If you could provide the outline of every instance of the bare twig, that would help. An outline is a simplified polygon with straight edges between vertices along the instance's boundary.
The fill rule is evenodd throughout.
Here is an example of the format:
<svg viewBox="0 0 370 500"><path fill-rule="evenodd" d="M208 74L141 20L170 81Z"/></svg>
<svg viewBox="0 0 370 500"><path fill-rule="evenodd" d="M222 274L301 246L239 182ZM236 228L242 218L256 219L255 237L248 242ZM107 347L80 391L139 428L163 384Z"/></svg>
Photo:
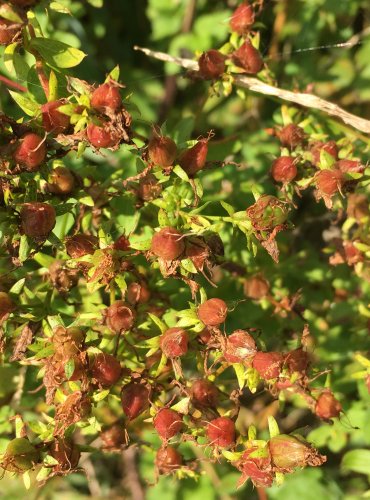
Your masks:
<svg viewBox="0 0 370 500"><path fill-rule="evenodd" d="M129 493L132 500L145 500L144 491L142 486L137 468L137 449L132 446L122 452L122 458L124 470L124 474L123 483Z"/></svg>
<svg viewBox="0 0 370 500"><path fill-rule="evenodd" d="M312 109L317 109L327 114L338 118L348 125L362 132L370 134L370 121L352 114L344 110L337 105L312 94L288 91L265 83L255 78L242 75L234 75L234 82L236 86L246 88L254 92L275 97L287 101ZM153 51L149 49L135 46L134 50L140 50L150 57L166 62L170 62L189 70L196 71L199 69L197 61L171 56L165 53Z"/></svg>

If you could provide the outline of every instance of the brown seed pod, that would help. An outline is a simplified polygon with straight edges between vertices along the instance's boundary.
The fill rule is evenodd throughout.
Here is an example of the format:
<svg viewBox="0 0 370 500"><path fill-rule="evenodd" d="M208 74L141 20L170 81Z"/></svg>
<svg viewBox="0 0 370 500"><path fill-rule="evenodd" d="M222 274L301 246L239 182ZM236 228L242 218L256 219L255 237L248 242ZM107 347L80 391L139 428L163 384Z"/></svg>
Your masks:
<svg viewBox="0 0 370 500"><path fill-rule="evenodd" d="M175 142L169 137L156 135L149 141L148 148L148 152L150 160L156 165L163 167L168 167L173 165L175 160L177 156L177 147Z"/></svg>
<svg viewBox="0 0 370 500"><path fill-rule="evenodd" d="M261 56L258 50L247 40L240 48L233 52L232 59L235 65L243 69L245 73L252 74L256 74L260 72L263 67L263 61Z"/></svg>
<svg viewBox="0 0 370 500"><path fill-rule="evenodd" d="M122 251L126 251L130 250L130 243L128 238L123 233L114 243L113 248L116 250Z"/></svg>
<svg viewBox="0 0 370 500"><path fill-rule="evenodd" d="M153 174L148 174L140 180L137 193L140 199L144 201L150 201L159 197L162 191L162 187L161 185Z"/></svg>
<svg viewBox="0 0 370 500"><path fill-rule="evenodd" d="M235 433L235 424L230 418L226 417L220 417L210 421L206 428L206 433L211 445L223 447L228 447L234 444L236 436Z"/></svg>
<svg viewBox="0 0 370 500"><path fill-rule="evenodd" d="M228 309L226 303L221 299L213 298L206 301L199 306L198 311L198 316L201 321L207 326L217 326L224 322L226 318Z"/></svg>
<svg viewBox="0 0 370 500"><path fill-rule="evenodd" d="M160 341L160 347L163 353L166 357L171 359L182 356L186 354L188 350L188 334L183 328L174 327L166 330L162 335Z"/></svg>
<svg viewBox="0 0 370 500"><path fill-rule="evenodd" d="M121 402L123 410L125 414L129 420L133 420L146 410L149 406L150 402L150 391L147 386L136 382L131 382L123 387L121 394Z"/></svg>
<svg viewBox="0 0 370 500"><path fill-rule="evenodd" d="M154 418L153 423L154 427L159 435L162 439L167 440L173 437L180 432L183 426L183 421L181 415L177 412L168 408L160 409Z"/></svg>
<svg viewBox="0 0 370 500"><path fill-rule="evenodd" d="M148 302L151 296L150 291L146 283L142 281L141 283L134 282L129 285L127 291L127 299L130 304L142 304Z"/></svg>
<svg viewBox="0 0 370 500"><path fill-rule="evenodd" d="M202 170L205 165L208 152L208 139L202 139L192 147L182 152L179 158L179 164L187 174L191 176L195 175L198 171Z"/></svg>
<svg viewBox="0 0 370 500"><path fill-rule="evenodd" d="M341 159L343 160L339 160L334 164L334 168L336 168L342 172L345 173L363 173L365 169L365 165L362 165L360 161L359 160L355 160Z"/></svg>
<svg viewBox="0 0 370 500"><path fill-rule="evenodd" d="M291 351L285 355L284 364L288 369L290 373L298 373L302 376L304 375L309 365L309 354L301 348L296 349Z"/></svg>
<svg viewBox="0 0 370 500"><path fill-rule="evenodd" d="M304 142L305 136L304 130L300 127L294 124L288 124L279 131L277 135L282 145L291 149L295 149L298 146Z"/></svg>
<svg viewBox="0 0 370 500"><path fill-rule="evenodd" d="M122 100L119 89L118 85L114 84L114 82L108 82L110 83L105 83L97 87L93 92L90 101L91 107L95 109L100 112L104 113L108 110L109 111L117 112L120 108L122 104Z"/></svg>
<svg viewBox="0 0 370 500"><path fill-rule="evenodd" d="M225 348L223 354L226 361L230 363L242 363L246 362L252 358L256 354L257 350L255 341L251 335L247 332L243 330L237 330L227 337L226 342Z"/></svg>
<svg viewBox="0 0 370 500"><path fill-rule="evenodd" d="M124 426L119 423L117 423L102 431L100 437L102 441L104 448L109 449L118 449L127 443Z"/></svg>
<svg viewBox="0 0 370 500"><path fill-rule="evenodd" d="M289 183L296 177L298 172L297 169L296 162L295 158L288 156L281 156L274 161L271 168L271 174L273 178L276 182L281 182L285 184Z"/></svg>
<svg viewBox="0 0 370 500"><path fill-rule="evenodd" d="M67 130L70 124L70 117L57 109L65 104L63 100L56 100L45 103L41 106L41 110L42 124L46 131L51 133L55 135L62 133Z"/></svg>
<svg viewBox="0 0 370 500"><path fill-rule="evenodd" d="M324 195L331 197L340 190L343 184L344 180L343 174L340 170L336 170L322 169L315 175L315 179L317 190Z"/></svg>
<svg viewBox="0 0 370 500"><path fill-rule="evenodd" d="M349 217L353 217L358 222L370 215L369 205L369 201L368 197L364 194L357 193L353 193L348 196L347 201L347 213Z"/></svg>
<svg viewBox="0 0 370 500"><path fill-rule="evenodd" d="M56 215L54 207L46 203L33 202L23 204L20 212L22 231L28 236L34 238L46 238L52 230L56 221Z"/></svg>
<svg viewBox="0 0 370 500"><path fill-rule="evenodd" d="M329 419L338 417L342 411L342 407L339 401L338 401L330 390L324 390L318 398L316 404L315 408L315 412L318 417L322 419L329 420Z"/></svg>
<svg viewBox="0 0 370 500"><path fill-rule="evenodd" d="M270 284L265 278L260 275L255 275L245 280L243 287L245 296L255 300L259 300L267 296L270 288Z"/></svg>
<svg viewBox="0 0 370 500"><path fill-rule="evenodd" d="M57 438L51 443L49 451L50 455L58 461L58 465L54 467L58 470L66 471L74 469L78 466L79 461L81 454L79 450L72 441L62 438Z"/></svg>
<svg viewBox="0 0 370 500"><path fill-rule="evenodd" d="M133 326L136 318L136 314L132 309L129 304L119 299L107 308L106 319L106 324L113 332L118 333L130 330Z"/></svg>
<svg viewBox="0 0 370 500"><path fill-rule="evenodd" d="M11 313L15 308L15 306L9 295L5 292L0 292L0 319L4 317L6 315Z"/></svg>
<svg viewBox="0 0 370 500"><path fill-rule="evenodd" d="M198 61L199 67L199 73L200 77L206 80L213 80L221 77L225 71L225 56L215 49L213 49L203 52Z"/></svg>
<svg viewBox="0 0 370 500"><path fill-rule="evenodd" d="M170 227L164 227L158 232L153 235L151 245L151 250L153 254L165 260L171 261L176 259L183 253L185 249L185 245L183 235L177 229Z"/></svg>
<svg viewBox="0 0 370 500"><path fill-rule="evenodd" d="M111 148L118 145L120 138L114 130L110 128L109 123L105 121L100 121L99 125L92 123L89 124L86 130L88 139L91 145L98 149L101 148Z"/></svg>
<svg viewBox="0 0 370 500"><path fill-rule="evenodd" d="M58 195L63 195L70 194L74 190L76 182L74 176L71 171L67 168L63 166L58 166L50 173L47 186L47 190L52 193Z"/></svg>
<svg viewBox="0 0 370 500"><path fill-rule="evenodd" d="M270 439L269 444L269 448L273 464L280 469L288 472L293 470L298 467L304 467L308 465L314 466L318 466L326 461L326 457L321 455L305 441L294 436L281 434Z"/></svg>
<svg viewBox="0 0 370 500"><path fill-rule="evenodd" d="M283 354L276 352L257 352L253 359L252 365L257 371L262 379L268 380L279 377L282 367L284 359Z"/></svg>
<svg viewBox="0 0 370 500"><path fill-rule="evenodd" d="M204 379L198 379L193 382L191 388L191 399L194 406L208 408L216 408L218 401L218 389L213 383L208 380Z"/></svg>
<svg viewBox="0 0 370 500"><path fill-rule="evenodd" d="M252 6L246 1L239 5L233 13L230 22L230 26L231 30L239 34L240 35L244 35L249 32L250 29L254 22L255 18L255 14Z"/></svg>
<svg viewBox="0 0 370 500"><path fill-rule="evenodd" d="M174 447L170 446L164 446L157 451L155 462L159 473L160 474L169 474L180 468L183 464L183 460L181 455Z"/></svg>
<svg viewBox="0 0 370 500"><path fill-rule="evenodd" d="M45 160L47 151L45 144L44 139L38 135L34 133L26 133L22 138L19 144L14 153L14 159L20 166L25 168L25 170L32 172L37 171L39 167Z"/></svg>
<svg viewBox="0 0 370 500"><path fill-rule="evenodd" d="M90 254L92 255L98 247L100 241L95 236L82 234L78 234L66 239L66 250L69 256L74 259L80 258L86 255Z"/></svg>
<svg viewBox="0 0 370 500"><path fill-rule="evenodd" d="M314 165L318 167L321 162L321 151L324 151L336 159L338 158L338 149L337 145L335 141L329 141L325 143L320 141L318 141L311 145L312 161Z"/></svg>
<svg viewBox="0 0 370 500"><path fill-rule="evenodd" d="M105 387L109 387L115 385L121 377L121 366L118 360L113 356L109 354L105 353L98 353L93 359L91 369L91 373L93 377L97 382L99 384Z"/></svg>

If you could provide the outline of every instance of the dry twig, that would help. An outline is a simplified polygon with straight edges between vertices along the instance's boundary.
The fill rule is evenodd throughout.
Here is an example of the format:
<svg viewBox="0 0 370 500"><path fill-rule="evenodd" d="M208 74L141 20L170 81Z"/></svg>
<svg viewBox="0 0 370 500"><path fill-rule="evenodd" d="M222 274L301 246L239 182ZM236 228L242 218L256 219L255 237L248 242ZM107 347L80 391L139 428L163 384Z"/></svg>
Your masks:
<svg viewBox="0 0 370 500"><path fill-rule="evenodd" d="M239 86L264 95L268 95L312 109L317 109L327 114L338 118L348 125L362 132L370 134L370 121L352 114L344 110L337 105L312 94L307 93L293 92L269 85L253 77L242 75L234 75L234 81L235 85ZM136 46L133 48L143 52L148 56L166 62L170 62L189 70L194 71L198 71L198 65L197 61L171 56L165 53L153 51L149 49Z"/></svg>

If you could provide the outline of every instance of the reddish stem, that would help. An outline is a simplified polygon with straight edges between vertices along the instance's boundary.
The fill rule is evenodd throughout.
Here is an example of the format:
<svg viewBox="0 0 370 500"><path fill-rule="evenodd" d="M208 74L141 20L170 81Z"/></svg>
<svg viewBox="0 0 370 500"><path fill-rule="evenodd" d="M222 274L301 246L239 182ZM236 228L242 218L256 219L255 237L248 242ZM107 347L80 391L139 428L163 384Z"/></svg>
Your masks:
<svg viewBox="0 0 370 500"><path fill-rule="evenodd" d="M1 75L0 76L0 81L4 83L7 86L13 88L22 92L27 92L27 89L23 86Z"/></svg>

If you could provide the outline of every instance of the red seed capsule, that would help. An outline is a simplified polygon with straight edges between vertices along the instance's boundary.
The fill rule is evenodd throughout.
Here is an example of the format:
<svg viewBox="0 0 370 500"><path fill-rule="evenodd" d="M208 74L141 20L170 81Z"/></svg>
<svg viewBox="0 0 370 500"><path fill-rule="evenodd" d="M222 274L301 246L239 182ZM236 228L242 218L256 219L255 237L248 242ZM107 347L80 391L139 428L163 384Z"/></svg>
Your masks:
<svg viewBox="0 0 370 500"><path fill-rule="evenodd" d="M54 194L59 195L63 195L70 194L74 190L75 186L75 178L72 173L68 168L62 166L58 166L50 173L47 186L48 191Z"/></svg>
<svg viewBox="0 0 370 500"><path fill-rule="evenodd" d="M216 386L211 382L205 379L199 379L194 381L191 387L191 398L194 406L209 408L213 408L217 406L218 400L218 391Z"/></svg>
<svg viewBox="0 0 370 500"><path fill-rule="evenodd" d="M230 22L230 26L231 30L241 35L248 33L255 20L255 16L254 11L251 5L247 2L243 2L234 12L231 18Z"/></svg>
<svg viewBox="0 0 370 500"><path fill-rule="evenodd" d="M203 79L208 80L213 80L218 78L222 76L225 71L225 56L215 49L212 49L205 52L203 52L198 61L199 67L199 74Z"/></svg>
<svg viewBox="0 0 370 500"><path fill-rule="evenodd" d="M318 466L326 461L326 457L321 455L306 442L290 435L286 435L282 434L274 437L269 442L269 448L273 464L280 469L290 471L298 467L304 467L308 465L314 466Z"/></svg>
<svg viewBox="0 0 370 500"><path fill-rule="evenodd" d="M181 431L183 425L183 421L181 415L177 412L173 410L166 408L162 408L157 414L154 418L153 423L156 430L161 438L166 440L171 438Z"/></svg>
<svg viewBox="0 0 370 500"><path fill-rule="evenodd" d="M96 109L98 111L103 113L108 110L116 112L121 107L122 101L120 93L118 86L111 83L105 83L96 88L92 94L90 102L92 108Z"/></svg>
<svg viewBox="0 0 370 500"><path fill-rule="evenodd" d="M0 292L0 319L7 314L10 314L15 308L14 303L6 292Z"/></svg>
<svg viewBox="0 0 370 500"><path fill-rule="evenodd" d="M21 140L19 145L14 154L14 158L17 163L24 167L28 171L36 171L41 164L45 161L46 155L46 148L45 143L43 138L38 135L34 133L26 133Z"/></svg>
<svg viewBox="0 0 370 500"><path fill-rule="evenodd" d="M274 478L271 465L271 457L268 448L264 450L266 456L253 456L253 453L262 452L261 448L253 447L247 449L243 454L241 459L238 461L237 466L242 473L242 479L241 484L249 477L256 487L271 487Z"/></svg>
<svg viewBox="0 0 370 500"><path fill-rule="evenodd" d="M205 327L198 335L197 340L198 338L198 341L205 345L206 345L211 341L212 337L212 336L211 332L208 327Z"/></svg>
<svg viewBox="0 0 370 500"><path fill-rule="evenodd" d="M266 279L259 275L255 275L247 279L244 283L243 287L245 296L255 300L259 300L267 296L270 286L269 282Z"/></svg>
<svg viewBox="0 0 370 500"><path fill-rule="evenodd" d="M353 217L358 222L364 218L369 216L370 211L369 210L369 201L367 195L357 193L353 193L348 196L347 201L347 213L349 217Z"/></svg>
<svg viewBox="0 0 370 500"><path fill-rule="evenodd" d="M56 215L54 207L45 203L34 202L32 203L26 203L22 205L20 215L23 232L28 236L36 238L38 237L42 238L47 237L55 225L56 219Z"/></svg>
<svg viewBox="0 0 370 500"><path fill-rule="evenodd" d="M249 360L256 354L257 350L256 344L253 338L249 333L242 330L237 330L227 337L225 350L223 354L226 361L230 363L241 363L245 362Z"/></svg>
<svg viewBox="0 0 370 500"><path fill-rule="evenodd" d="M325 194L323 195L332 196L341 189L344 179L343 174L340 170L335 170L323 169L318 172L315 177L316 186L319 192Z"/></svg>
<svg viewBox="0 0 370 500"><path fill-rule="evenodd" d="M284 358L282 354L277 352L257 352L253 359L253 368L255 368L261 377L262 379L269 380L275 378L277 378L280 374Z"/></svg>
<svg viewBox="0 0 370 500"><path fill-rule="evenodd" d="M129 240L125 235L121 235L115 242L113 246L115 250L124 251L128 251L130 248L130 244Z"/></svg>
<svg viewBox="0 0 370 500"><path fill-rule="evenodd" d="M107 309L106 319L106 323L109 328L116 333L123 331L129 331L133 326L135 321L136 315L130 306L122 300L118 300L111 305Z"/></svg>
<svg viewBox="0 0 370 500"><path fill-rule="evenodd" d="M74 259L82 257L86 255L92 255L98 247L99 241L95 236L82 234L76 234L66 240L66 250L69 256Z"/></svg>
<svg viewBox="0 0 370 500"><path fill-rule="evenodd" d="M165 331L162 335L160 341L160 347L163 353L166 357L171 359L173 358L182 356L186 354L188 350L188 335L186 331L181 328L174 327Z"/></svg>
<svg viewBox="0 0 370 500"><path fill-rule="evenodd" d="M138 190L137 192L140 199L144 201L150 201L159 197L162 191L162 187L154 175L148 174L140 180Z"/></svg>
<svg viewBox="0 0 370 500"><path fill-rule="evenodd" d="M300 127L294 124L288 124L280 130L277 134L280 141L283 146L293 149L300 145L304 141L305 137L304 130Z"/></svg>
<svg viewBox="0 0 370 500"><path fill-rule="evenodd" d="M107 429L103 430L100 436L104 448L111 449L117 449L126 444L127 444L125 433L123 425L116 423Z"/></svg>
<svg viewBox="0 0 370 500"><path fill-rule="evenodd" d="M174 228L170 227L165 227L158 232L154 234L152 239L151 246L151 250L153 254L165 260L171 261L176 259L184 252L185 248L184 238L182 234Z"/></svg>
<svg viewBox="0 0 370 500"><path fill-rule="evenodd" d="M213 298L206 301L198 307L198 316L201 321L207 326L217 326L224 322L226 318L227 314L227 306L225 302L221 299Z"/></svg>
<svg viewBox="0 0 370 500"><path fill-rule="evenodd" d="M69 127L70 123L70 117L57 109L64 104L62 100L57 100L48 102L41 106L41 113L43 126L47 132L52 133L56 135L62 133Z"/></svg>
<svg viewBox="0 0 370 500"><path fill-rule="evenodd" d="M334 396L330 390L326 390L319 396L316 403L315 412L318 417L324 419L329 419L338 417L342 411L342 407L338 400Z"/></svg>
<svg viewBox="0 0 370 500"><path fill-rule="evenodd" d="M205 165L208 152L208 139L201 139L197 144L181 153L179 160L179 164L187 174L191 176L196 174L198 171L202 170Z"/></svg>
<svg viewBox="0 0 370 500"><path fill-rule="evenodd" d="M129 420L133 420L146 410L149 406L150 402L150 393L149 389L145 386L136 382L131 382L122 388L121 397L121 401L123 410L125 414Z"/></svg>
<svg viewBox="0 0 370 500"><path fill-rule="evenodd" d="M58 461L57 469L65 471L75 469L78 465L81 454L79 450L72 441L62 438L57 438L50 444L50 455Z"/></svg>
<svg viewBox="0 0 370 500"><path fill-rule="evenodd" d="M299 375L304 375L308 367L309 363L309 357L308 353L301 348L293 350L286 354L284 362L290 373L294 373L295 372L301 374Z"/></svg>
<svg viewBox="0 0 370 500"><path fill-rule="evenodd" d="M173 165L177 155L177 148L176 144L170 137L162 136L154 136L150 141L148 145L148 152L150 160L156 165L164 167L168 167Z"/></svg>
<svg viewBox="0 0 370 500"><path fill-rule="evenodd" d="M0 45L8 45L12 43L20 32L21 32L22 26L20 23L15 23L6 19L0 17Z"/></svg>
<svg viewBox="0 0 370 500"><path fill-rule="evenodd" d="M110 129L108 123L100 122L101 126L90 123L87 128L87 136L90 144L96 148L110 148L115 146L119 143L120 139L114 131Z"/></svg>
<svg viewBox="0 0 370 500"><path fill-rule="evenodd" d="M256 74L262 70L263 66L263 61L261 56L258 50L247 40L240 48L233 52L232 57L234 64L240 68L244 69L244 72L250 74Z"/></svg>
<svg viewBox="0 0 370 500"><path fill-rule="evenodd" d="M226 417L219 417L209 422L206 429L207 436L209 440L212 445L223 447L228 447L234 444L235 440L235 424L230 418Z"/></svg>
<svg viewBox="0 0 370 500"><path fill-rule="evenodd" d="M183 464L183 460L181 455L175 448L170 446L160 448L157 452L155 461L159 474L168 474L180 468Z"/></svg>
<svg viewBox="0 0 370 500"><path fill-rule="evenodd" d="M346 173L361 173L365 170L365 166L361 164L361 162L357 160L351 160L341 159L343 160L339 160L335 163L334 167L340 170L341 172Z"/></svg>
<svg viewBox="0 0 370 500"><path fill-rule="evenodd" d="M297 175L297 170L296 163L294 158L289 156L283 156L278 158L273 162L271 170L271 174L273 178L277 182L281 182L285 184L291 182Z"/></svg>
<svg viewBox="0 0 370 500"><path fill-rule="evenodd" d="M319 166L321 162L321 151L323 150L337 160L338 156L338 149L337 144L333 141L329 141L325 143L318 141L312 145L311 148L311 152L313 160L313 164L316 166Z"/></svg>
<svg viewBox="0 0 370 500"><path fill-rule="evenodd" d="M100 385L108 387L113 385L117 383L121 375L121 366L118 360L113 356L109 354L103 353L99 353L94 358L91 370L92 375Z"/></svg>
<svg viewBox="0 0 370 500"><path fill-rule="evenodd" d="M145 282L138 283L134 282L129 285L127 291L127 300L132 304L140 304L147 303L150 298L150 290Z"/></svg>

